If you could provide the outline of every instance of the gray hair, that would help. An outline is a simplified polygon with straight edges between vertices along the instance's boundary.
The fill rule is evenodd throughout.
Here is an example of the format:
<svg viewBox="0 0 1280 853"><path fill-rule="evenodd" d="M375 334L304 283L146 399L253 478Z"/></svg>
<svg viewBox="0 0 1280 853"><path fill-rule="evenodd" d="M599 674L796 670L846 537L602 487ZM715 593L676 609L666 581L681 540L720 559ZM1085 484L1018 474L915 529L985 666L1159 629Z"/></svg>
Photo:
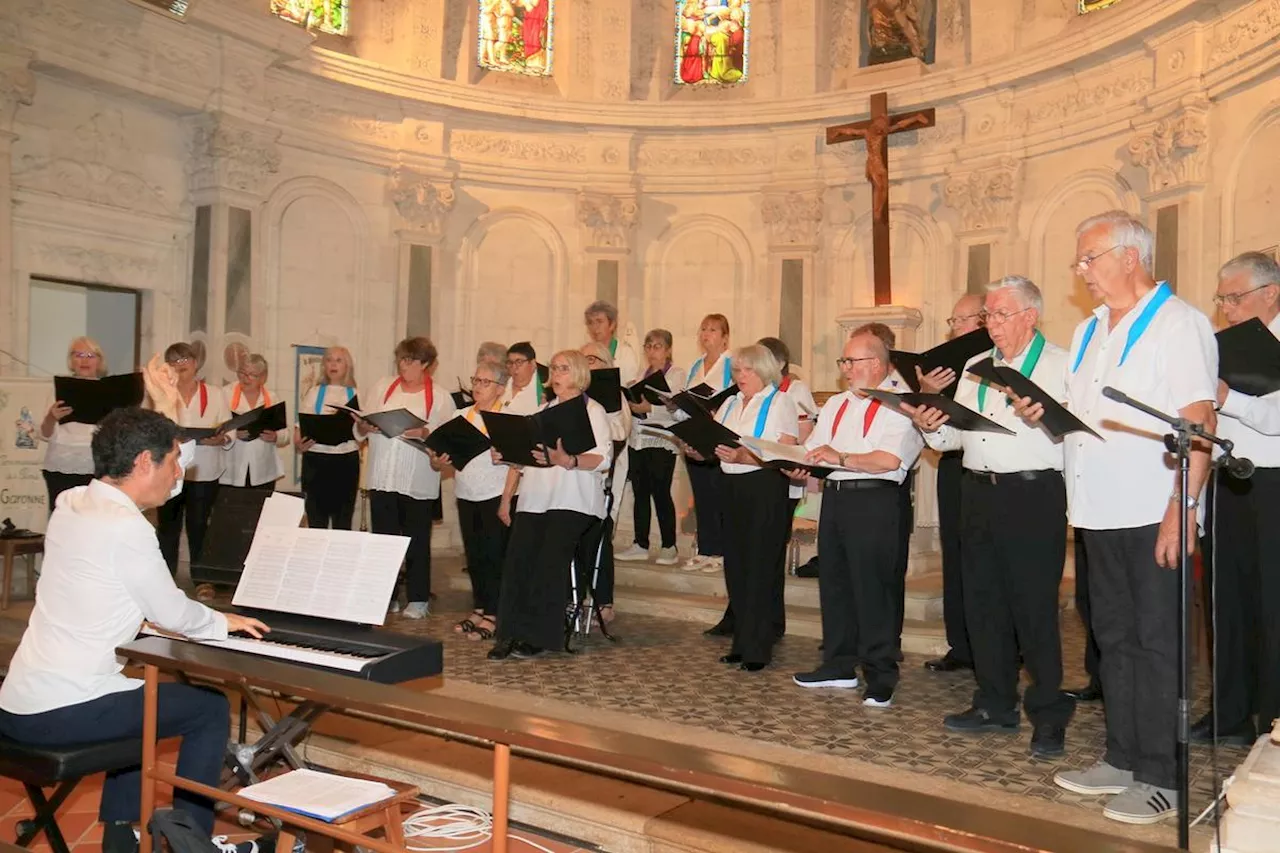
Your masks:
<svg viewBox="0 0 1280 853"><path fill-rule="evenodd" d="M502 362L506 359L507 347L502 344L491 341L485 341L480 344L477 353L477 362L488 361Z"/></svg>
<svg viewBox="0 0 1280 853"><path fill-rule="evenodd" d="M611 324L616 324L618 320L618 312L616 306L605 300L596 300L587 307L584 312L584 318L589 319L592 315L601 314L605 315Z"/></svg>
<svg viewBox="0 0 1280 853"><path fill-rule="evenodd" d="M585 356L592 355L596 357L606 365L606 368L614 368L614 359L607 346L598 342L593 341L589 341L580 348L580 352Z"/></svg>
<svg viewBox="0 0 1280 853"><path fill-rule="evenodd" d="M669 350L673 348L673 334L668 330L660 328L656 328L647 332L643 342L646 344L653 342L657 342L662 344Z"/></svg>
<svg viewBox="0 0 1280 853"><path fill-rule="evenodd" d="M477 361L476 372L483 370L487 371L491 374L491 378L499 385L505 385L508 379L508 375L504 363L488 358L482 358Z"/></svg>
<svg viewBox="0 0 1280 853"><path fill-rule="evenodd" d="M733 352L731 358L733 364L737 367L751 370L757 374L766 385L775 385L782 382L781 365L771 351L765 346L758 344L752 344L738 349Z"/></svg>
<svg viewBox="0 0 1280 853"><path fill-rule="evenodd" d="M1115 246L1134 250L1138 253L1139 262L1148 276L1154 276L1154 257L1155 237L1151 230L1143 223L1124 210L1111 210L1086 219L1076 229L1077 240L1086 232L1098 226L1106 226Z"/></svg>
<svg viewBox="0 0 1280 853"><path fill-rule="evenodd" d="M1038 287L1028 278L1018 275L1009 275L988 284L985 289L987 293L993 293L1007 288L1017 294L1020 304L1025 308L1034 309L1038 315L1043 316L1044 305L1042 293Z"/></svg>
<svg viewBox="0 0 1280 853"><path fill-rule="evenodd" d="M1261 252L1249 251L1236 256L1222 266L1218 274L1219 280L1241 272L1248 272L1252 283L1256 287L1262 287L1268 285L1280 285L1280 266L1274 258Z"/></svg>
<svg viewBox="0 0 1280 853"><path fill-rule="evenodd" d="M244 367L251 368L256 372L260 373L264 378L268 373L268 363L263 355L256 353L251 353L244 359Z"/></svg>

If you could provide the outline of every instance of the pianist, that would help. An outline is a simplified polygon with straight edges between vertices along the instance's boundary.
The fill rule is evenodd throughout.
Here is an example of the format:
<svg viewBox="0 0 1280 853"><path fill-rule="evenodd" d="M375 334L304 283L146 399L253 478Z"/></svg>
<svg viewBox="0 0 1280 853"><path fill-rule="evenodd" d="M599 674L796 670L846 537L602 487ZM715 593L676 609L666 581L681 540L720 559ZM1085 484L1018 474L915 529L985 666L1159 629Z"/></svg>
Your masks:
<svg viewBox="0 0 1280 853"><path fill-rule="evenodd" d="M48 524L43 569L34 610L0 691L0 736L43 747L142 736L142 682L125 677L114 649L134 638L144 619L162 628L197 638L224 639L231 630L258 636L268 628L256 620L214 611L182 594L170 576L153 528L142 512L163 504L182 483L177 424L155 412L125 407L105 416L91 442L96 480L62 493ZM229 706L222 693L177 683L159 685L159 737L182 737L177 767L180 776L217 787L229 731ZM131 823L139 819L141 785L139 768L107 775L98 816L104 824L103 853L124 853L137 847ZM174 803L189 812L204 830L212 834L214 818L210 801L179 792Z"/></svg>

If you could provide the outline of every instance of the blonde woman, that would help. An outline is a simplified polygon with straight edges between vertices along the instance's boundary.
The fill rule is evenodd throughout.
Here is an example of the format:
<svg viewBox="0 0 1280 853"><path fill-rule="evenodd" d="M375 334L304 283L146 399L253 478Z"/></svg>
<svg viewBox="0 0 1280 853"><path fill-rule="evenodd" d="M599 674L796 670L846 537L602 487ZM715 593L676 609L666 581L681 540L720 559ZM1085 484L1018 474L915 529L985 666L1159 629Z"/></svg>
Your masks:
<svg viewBox="0 0 1280 853"><path fill-rule="evenodd" d="M295 427L293 439L295 448L302 454L301 486L304 494L308 527L351 530L358 489L360 468L359 447L353 427L351 440L334 445L322 445L303 437L299 427ZM347 347L333 346L325 350L322 363L323 381L306 392L300 403L300 414L333 414L336 410L326 407L332 405L348 405L356 398L357 390L353 359Z"/></svg>
<svg viewBox="0 0 1280 853"><path fill-rule="evenodd" d="M48 444L42 467L48 493L48 510L52 514L57 497L68 489L89 484L95 474L90 444L96 425L71 422L60 424L59 419L72 414L72 409L59 400L53 399L47 409L38 431L39 438ZM83 379L98 379L107 374L106 358L99 344L90 337L80 336L70 342L67 355L67 365L70 376Z"/></svg>
<svg viewBox="0 0 1280 853"><path fill-rule="evenodd" d="M290 438L287 430L265 430L253 439L246 430L240 430L236 434L221 480L223 485L271 490L284 473L277 450L288 445ZM237 371L237 381L226 390L229 416L243 414L257 408L270 407L278 403L280 398L267 389L268 363L261 354L250 354Z"/></svg>
<svg viewBox="0 0 1280 853"><path fill-rule="evenodd" d="M684 566L685 570L713 573L722 569L724 564L724 514L725 510L724 483L720 467L715 460L703 461L687 457L686 466L694 501L697 526L697 552ZM731 359L729 353L730 331L728 319L723 314L709 314L701 321L698 338L702 354L694 363L686 376L686 387L692 388L704 383L717 392L733 384Z"/></svg>

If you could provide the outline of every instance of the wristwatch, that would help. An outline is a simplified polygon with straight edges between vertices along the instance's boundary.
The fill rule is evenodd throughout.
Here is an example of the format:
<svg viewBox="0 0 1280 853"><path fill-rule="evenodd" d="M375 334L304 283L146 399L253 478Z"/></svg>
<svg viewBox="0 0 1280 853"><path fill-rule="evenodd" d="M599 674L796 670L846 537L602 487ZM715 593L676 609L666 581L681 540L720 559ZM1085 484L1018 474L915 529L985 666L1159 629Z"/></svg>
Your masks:
<svg viewBox="0 0 1280 853"><path fill-rule="evenodd" d="M1187 498L1185 502L1185 508L1190 509L1198 508L1199 502L1197 498ZM1179 499L1178 495L1174 495L1170 497L1170 503L1176 503Z"/></svg>
<svg viewBox="0 0 1280 853"><path fill-rule="evenodd" d="M841 452L838 452L838 465L841 467L846 467L846 459L849 454Z"/></svg>

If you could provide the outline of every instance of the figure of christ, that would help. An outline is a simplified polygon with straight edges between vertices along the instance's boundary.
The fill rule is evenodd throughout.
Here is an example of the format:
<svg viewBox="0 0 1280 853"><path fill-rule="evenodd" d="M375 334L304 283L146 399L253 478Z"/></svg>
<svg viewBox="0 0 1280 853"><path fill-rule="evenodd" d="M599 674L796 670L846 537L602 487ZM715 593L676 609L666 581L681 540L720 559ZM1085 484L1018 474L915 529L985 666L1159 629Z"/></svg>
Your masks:
<svg viewBox="0 0 1280 853"><path fill-rule="evenodd" d="M924 46L919 30L919 5L922 0L868 0L867 9L869 14L871 41L874 47L881 49L891 48L896 45L891 35L896 31L906 43L912 55L920 59L924 59Z"/></svg>
<svg viewBox="0 0 1280 853"><path fill-rule="evenodd" d="M705 49L704 36L705 28L702 20L700 7L696 0L688 0L684 7L684 16L681 24L685 37L680 73L681 80L688 85L703 82L705 69Z"/></svg>
<svg viewBox="0 0 1280 853"><path fill-rule="evenodd" d="M866 144L866 178L873 188L873 201L872 205L873 219L885 220L887 216L889 181L887 163L887 143L889 134L917 127L928 127L931 123L929 119L920 114L909 115L893 121L888 114L877 114L872 116L865 129L850 131L852 137L864 137Z"/></svg>
<svg viewBox="0 0 1280 853"><path fill-rule="evenodd" d="M524 60L526 67L537 69L545 69L547 65L546 41L547 29L547 21L550 0L520 0L525 12L521 24Z"/></svg>

